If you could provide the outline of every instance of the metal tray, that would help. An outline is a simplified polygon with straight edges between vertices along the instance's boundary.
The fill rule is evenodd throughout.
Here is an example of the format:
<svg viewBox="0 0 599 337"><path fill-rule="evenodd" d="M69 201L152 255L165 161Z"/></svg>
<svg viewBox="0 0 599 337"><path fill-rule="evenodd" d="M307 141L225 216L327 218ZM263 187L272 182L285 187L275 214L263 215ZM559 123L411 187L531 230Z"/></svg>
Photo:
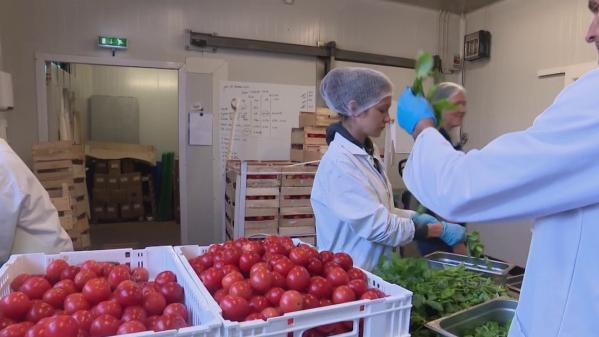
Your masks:
<svg viewBox="0 0 599 337"><path fill-rule="evenodd" d="M467 270L469 270L480 273L486 276L496 279L499 283L504 284L506 283L507 276L509 272L515 266L512 264L489 259L487 264L487 260L482 258L476 258L458 254L443 252L435 252L425 256L425 258L431 268L442 268L450 266L454 267L463 264Z"/></svg>
<svg viewBox="0 0 599 337"><path fill-rule="evenodd" d="M440 336L447 337L461 337L463 332L477 327L489 321L496 321L502 324L506 324L513 319L518 302L515 300L505 297L501 297L461 311L434 321L426 323L426 327L435 332Z"/></svg>
<svg viewBox="0 0 599 337"><path fill-rule="evenodd" d="M521 274L519 275L511 276L507 277L506 284L509 290L518 294L520 293L523 281L524 276L525 275Z"/></svg>

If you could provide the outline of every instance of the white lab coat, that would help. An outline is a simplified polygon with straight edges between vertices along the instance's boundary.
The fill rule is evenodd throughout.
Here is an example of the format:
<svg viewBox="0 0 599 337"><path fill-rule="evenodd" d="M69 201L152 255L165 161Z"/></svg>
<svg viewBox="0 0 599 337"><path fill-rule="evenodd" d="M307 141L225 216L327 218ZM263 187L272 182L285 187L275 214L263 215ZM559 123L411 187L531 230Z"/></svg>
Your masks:
<svg viewBox="0 0 599 337"><path fill-rule="evenodd" d="M494 221L521 218L534 218L533 236L520 301L509 337L584 337L599 336L599 306L599 68L588 73L564 90L547 110L538 117L529 129L504 135L491 142L481 150L472 150L466 154L456 151L432 128L425 129L417 138L404 173L405 182L410 191L427 207L447 219L456 222Z"/></svg>
<svg viewBox="0 0 599 337"><path fill-rule="evenodd" d="M73 250L72 242L67 234L60 225L56 208L52 205L47 192L29 169L4 140L0 138L0 264L13 254L41 252L54 253Z"/></svg>
<svg viewBox="0 0 599 337"><path fill-rule="evenodd" d="M355 264L367 270L373 270L382 255L391 253L393 248L412 241L414 234L414 225L410 218L415 212L401 210L394 207L392 188L387 176L378 172L374 165L374 160L364 150L337 133L319 164L311 195L311 203L315 214L318 248L338 252L346 252L352 256ZM382 162L375 149L375 156Z"/></svg>

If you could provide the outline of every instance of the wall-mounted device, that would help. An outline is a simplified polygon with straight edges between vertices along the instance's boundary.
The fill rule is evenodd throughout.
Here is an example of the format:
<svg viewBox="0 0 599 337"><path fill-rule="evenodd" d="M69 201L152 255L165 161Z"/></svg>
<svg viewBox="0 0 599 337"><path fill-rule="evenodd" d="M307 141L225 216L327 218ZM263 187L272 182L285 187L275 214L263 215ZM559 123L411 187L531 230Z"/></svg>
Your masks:
<svg viewBox="0 0 599 337"><path fill-rule="evenodd" d="M126 50L128 47L128 40L127 38L107 36L98 36L97 43L98 47L102 48L111 49L113 58L115 56L116 50Z"/></svg>
<svg viewBox="0 0 599 337"><path fill-rule="evenodd" d="M5 111L10 110L14 108L14 99L13 90L12 79L11 75L5 72L0 71L0 111Z"/></svg>
<svg viewBox="0 0 599 337"><path fill-rule="evenodd" d="M469 61L473 61L481 59L487 59L490 57L491 45L491 32L482 30L477 32L466 35L464 39L464 60Z"/></svg>

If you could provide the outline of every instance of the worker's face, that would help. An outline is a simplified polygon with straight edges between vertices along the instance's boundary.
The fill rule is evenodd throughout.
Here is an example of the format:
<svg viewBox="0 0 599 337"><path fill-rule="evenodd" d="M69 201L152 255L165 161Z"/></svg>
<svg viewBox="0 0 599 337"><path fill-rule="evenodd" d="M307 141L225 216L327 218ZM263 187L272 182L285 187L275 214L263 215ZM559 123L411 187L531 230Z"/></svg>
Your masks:
<svg viewBox="0 0 599 337"><path fill-rule="evenodd" d="M390 121L389 111L391 104L391 97L386 97L374 106L369 109L365 112L357 116L357 120L359 124L362 131L370 137L378 137L382 132Z"/></svg>
<svg viewBox="0 0 599 337"><path fill-rule="evenodd" d="M588 6L590 10L593 14L593 19L590 25L586 37L586 41L589 43L593 43L596 47L599 54L599 0L589 0Z"/></svg>
<svg viewBox="0 0 599 337"><path fill-rule="evenodd" d="M460 91L451 96L448 101L457 105L456 109L444 111L443 116L443 125L445 129L451 129L462 125L463 121L466 111L466 98L464 92Z"/></svg>

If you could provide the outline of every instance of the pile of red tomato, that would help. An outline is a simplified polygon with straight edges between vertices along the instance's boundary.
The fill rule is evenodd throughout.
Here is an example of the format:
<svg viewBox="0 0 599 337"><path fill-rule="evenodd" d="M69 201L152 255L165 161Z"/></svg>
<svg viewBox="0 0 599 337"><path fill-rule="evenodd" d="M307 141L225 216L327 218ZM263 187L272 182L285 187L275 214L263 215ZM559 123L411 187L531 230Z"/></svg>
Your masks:
<svg viewBox="0 0 599 337"><path fill-rule="evenodd" d="M219 244L211 245L205 254L189 259L191 266L219 305L225 319L234 321L265 320L291 312L321 307L364 299L376 299L386 296L380 290L368 287L367 277L363 271L354 267L352 257L345 253L320 252L308 245L295 246L290 238L271 236L263 240L249 240L244 238ZM331 324L313 329L304 336L321 336L350 331L353 322Z"/></svg>
<svg viewBox="0 0 599 337"><path fill-rule="evenodd" d="M161 331L187 327L188 312L184 303L184 290L177 282L176 275L170 271L164 271L157 275L154 281L149 282L149 273L145 268L139 267L132 269L127 265L88 260L80 266L69 265L66 261L60 259L50 262L44 275L19 274L10 284L12 292L0 299L0 337L103 337L150 330Z"/></svg>

